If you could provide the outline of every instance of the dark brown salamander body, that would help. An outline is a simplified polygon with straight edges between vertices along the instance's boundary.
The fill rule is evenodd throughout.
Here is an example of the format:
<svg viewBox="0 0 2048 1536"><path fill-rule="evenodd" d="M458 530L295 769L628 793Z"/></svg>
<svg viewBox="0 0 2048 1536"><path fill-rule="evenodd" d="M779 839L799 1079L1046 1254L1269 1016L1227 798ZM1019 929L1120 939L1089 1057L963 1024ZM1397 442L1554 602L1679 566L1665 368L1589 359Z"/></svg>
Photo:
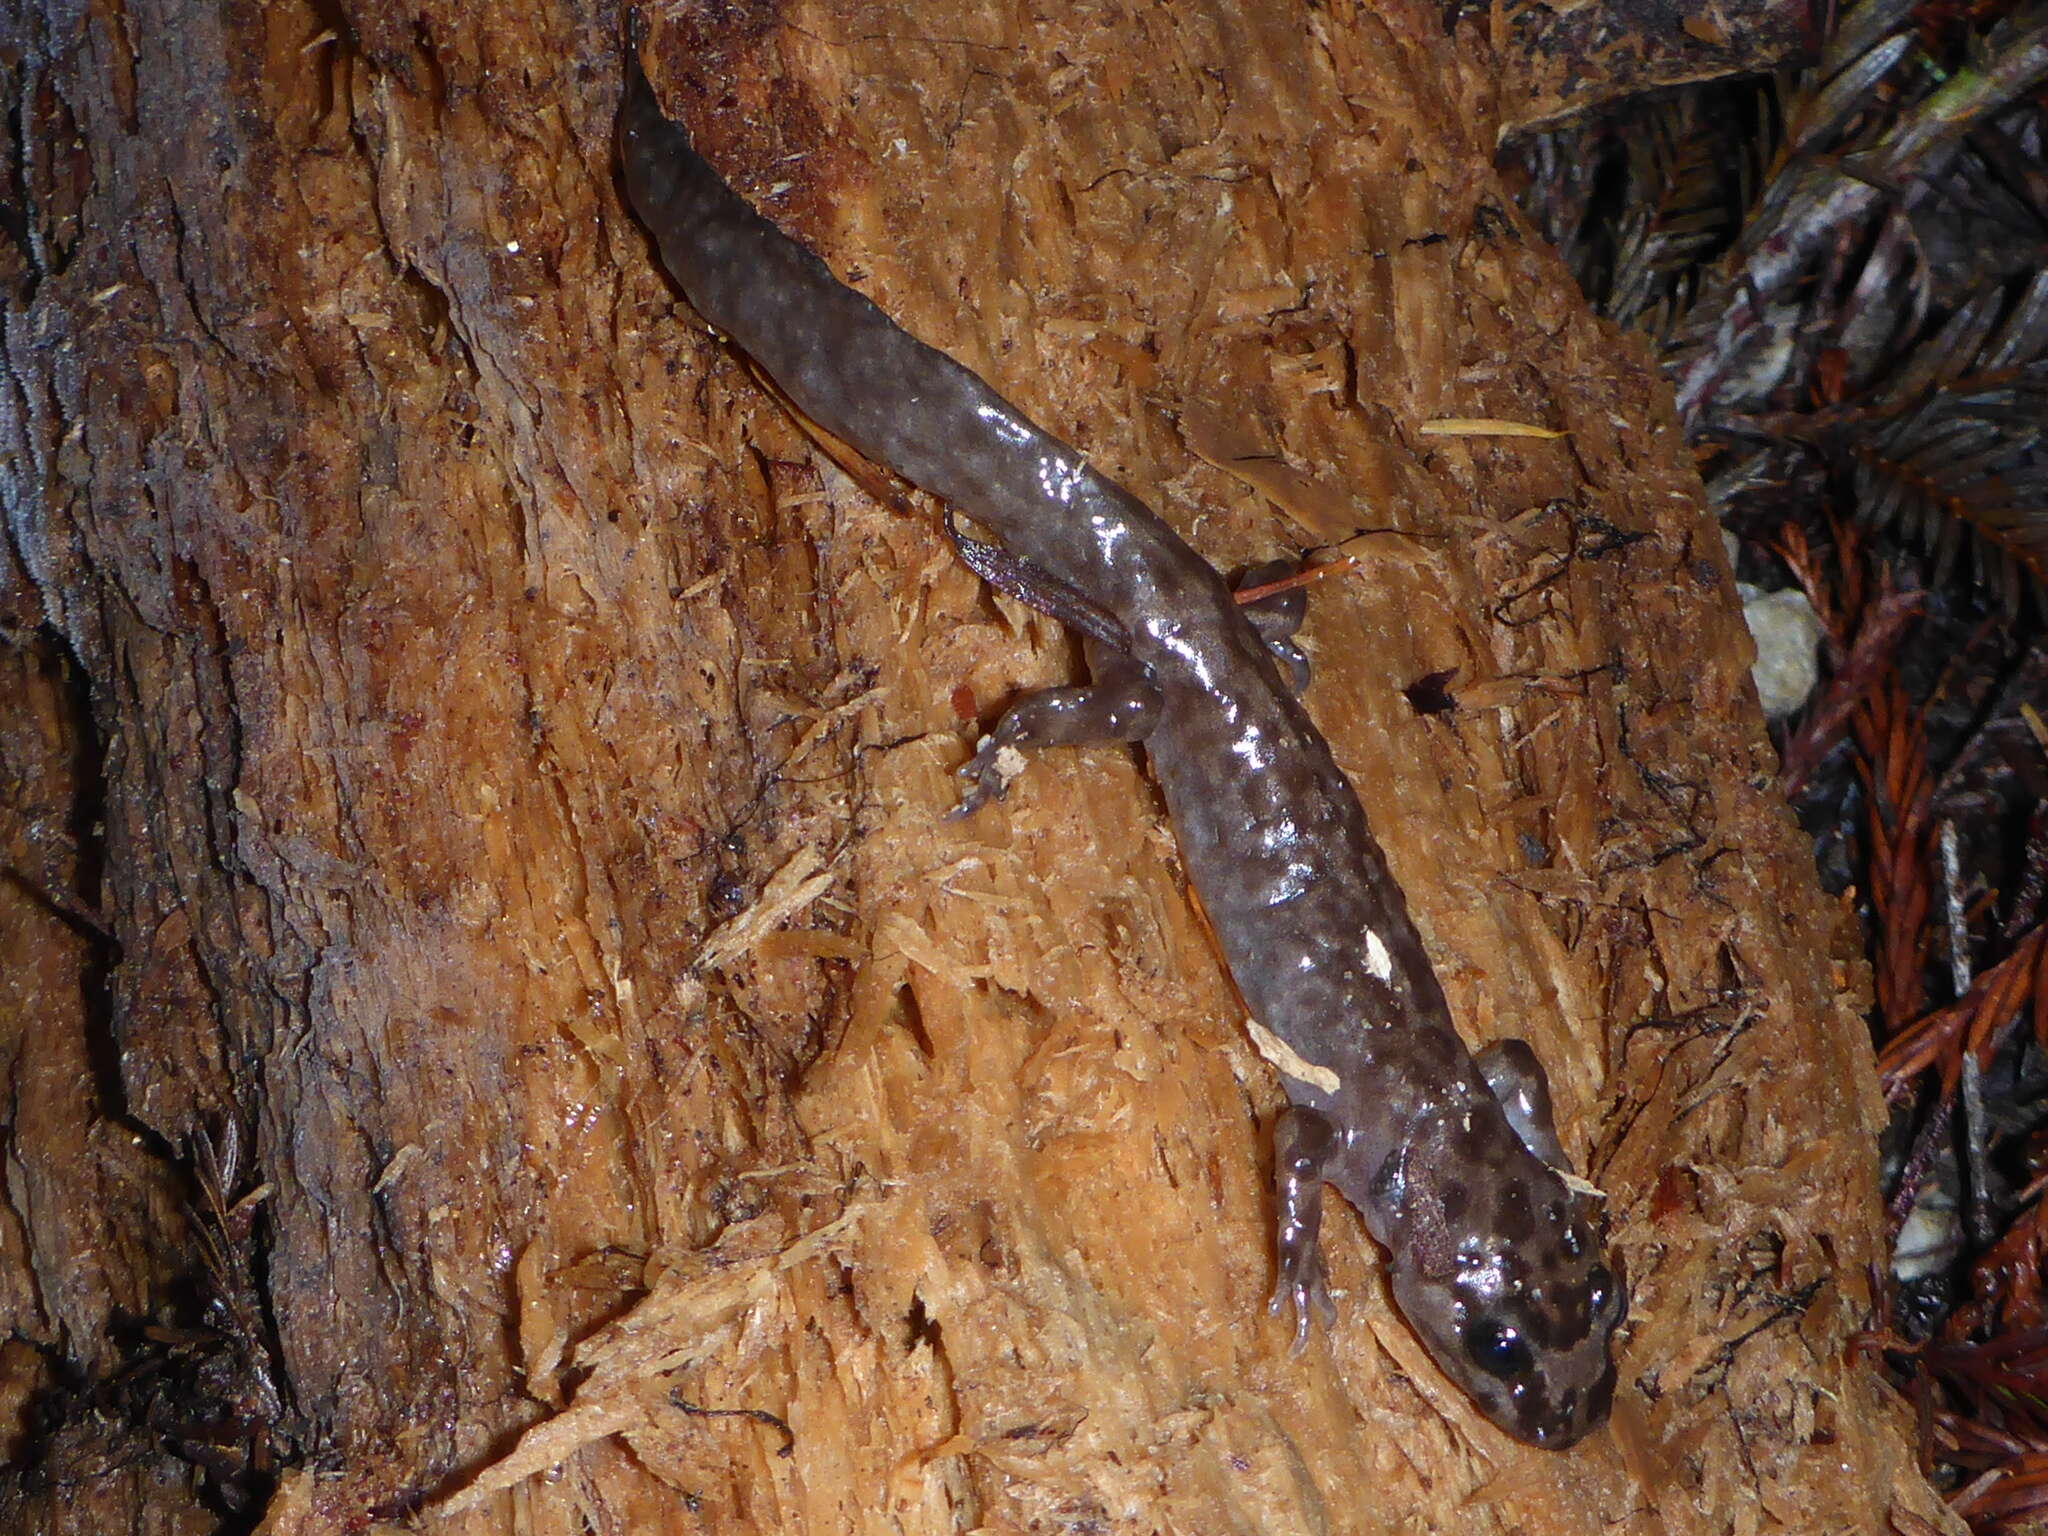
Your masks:
<svg viewBox="0 0 2048 1536"><path fill-rule="evenodd" d="M737 198L662 112L633 57L619 126L627 192L691 305L755 359L806 414L860 451L967 512L1002 544L962 546L976 570L1088 631L1093 687L1041 693L1012 709L967 767L970 809L1001 790L1018 746L1111 739L1142 741L1164 793L1187 867L1251 1014L1253 1041L1282 1074L1291 1103L1278 1125L1279 1305L1291 1305L1304 1332L1311 1309L1328 1309L1317 1245L1322 1183L1335 1183L1389 1254L1396 1302L1439 1365L1506 1431L1541 1446L1567 1446L1605 1418L1615 1378L1608 1342L1624 1311L1622 1286L1602 1258L1594 1205L1530 1147L1556 1157L1540 1080L1526 1047L1497 1049L1477 1063L1453 1030L1440 986L1351 787L1274 662L1290 616L1241 610L1219 574L1152 512L951 359L915 340Z"/></svg>

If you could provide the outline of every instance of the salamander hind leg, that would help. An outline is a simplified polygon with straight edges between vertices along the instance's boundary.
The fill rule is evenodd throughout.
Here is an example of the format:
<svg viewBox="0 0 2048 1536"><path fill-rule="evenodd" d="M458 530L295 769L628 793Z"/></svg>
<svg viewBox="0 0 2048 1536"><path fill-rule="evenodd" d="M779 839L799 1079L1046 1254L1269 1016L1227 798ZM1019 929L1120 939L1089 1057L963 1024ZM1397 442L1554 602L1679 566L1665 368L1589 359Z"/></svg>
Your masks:
<svg viewBox="0 0 2048 1536"><path fill-rule="evenodd" d="M1292 641L1306 614L1307 596L1305 588L1295 587L1243 603L1243 614L1268 649L1285 680L1297 694L1305 689L1310 679L1310 666L1305 653ZM1295 574L1299 566L1291 560L1277 559L1247 569L1232 586L1240 592L1285 579Z"/></svg>
<svg viewBox="0 0 2048 1536"><path fill-rule="evenodd" d="M1294 1350L1300 1350L1307 1340L1312 1315L1329 1327L1336 1313L1328 1292L1319 1243L1325 1173L1340 1140L1334 1123L1318 1110L1292 1105L1279 1114L1274 1127L1277 1265L1275 1289L1268 1305L1269 1313L1281 1317L1291 1311L1295 1321Z"/></svg>
<svg viewBox="0 0 2048 1536"><path fill-rule="evenodd" d="M1143 665L1107 646L1092 640L1086 647L1093 681L1090 686L1047 689L1020 699L980 741L972 758L957 771L969 786L951 816L968 816L992 799L1000 799L1025 764L1025 751L1049 746L1142 741L1150 731L1161 705L1160 695Z"/></svg>

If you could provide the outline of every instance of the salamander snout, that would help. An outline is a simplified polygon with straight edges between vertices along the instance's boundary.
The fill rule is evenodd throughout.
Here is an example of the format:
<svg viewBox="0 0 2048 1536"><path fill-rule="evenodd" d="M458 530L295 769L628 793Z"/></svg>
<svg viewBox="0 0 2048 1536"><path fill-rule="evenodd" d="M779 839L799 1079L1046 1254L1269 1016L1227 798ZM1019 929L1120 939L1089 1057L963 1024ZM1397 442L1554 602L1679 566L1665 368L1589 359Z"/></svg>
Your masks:
<svg viewBox="0 0 2048 1536"><path fill-rule="evenodd" d="M1442 1370L1473 1399L1491 1421L1516 1438L1547 1449L1567 1448L1604 1422L1612 1405L1617 1375L1609 1344L1627 1312L1626 1284L1603 1254L1587 1197L1567 1195L1560 1184L1554 1193L1530 1189L1512 1204L1544 1213L1533 1223L1514 1223L1512 1240L1503 1237L1499 1225L1481 1221L1465 1228L1450 1255L1428 1254L1424 1263L1404 1264L1398 1247L1392 1275L1397 1304ZM1546 1184L1555 1178L1546 1168L1537 1178Z"/></svg>

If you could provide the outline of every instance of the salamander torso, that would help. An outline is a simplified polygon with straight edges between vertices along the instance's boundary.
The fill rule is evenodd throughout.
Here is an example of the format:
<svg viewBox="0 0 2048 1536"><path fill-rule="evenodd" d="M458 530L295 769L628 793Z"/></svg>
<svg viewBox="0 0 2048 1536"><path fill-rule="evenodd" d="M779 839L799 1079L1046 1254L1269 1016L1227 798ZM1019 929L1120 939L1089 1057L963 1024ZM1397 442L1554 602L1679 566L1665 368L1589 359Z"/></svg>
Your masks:
<svg viewBox="0 0 2048 1536"><path fill-rule="evenodd" d="M1290 1103L1276 1127L1279 1275L1274 1308L1292 1307L1299 1335L1328 1306L1317 1246L1323 1184L1336 1185L1388 1253L1396 1303L1440 1367L1503 1429L1536 1445L1568 1446L1606 1417L1615 1378L1608 1343L1625 1310L1621 1283L1602 1257L1595 1202L1567 1185L1534 1057L1515 1041L1473 1059L1453 1029L1442 991L1353 790L1280 669L1298 606L1241 607L1218 572L1158 517L950 358L918 342L737 197L667 119L632 56L619 128L626 189L684 295L829 433L971 515L1001 546L961 542L963 556L993 582L1084 629L1094 686L1038 694L1012 709L966 767L970 808L1000 793L1018 747L1099 739L1141 740L1164 794L1186 866L1250 1013L1253 1041L1281 1073Z"/></svg>

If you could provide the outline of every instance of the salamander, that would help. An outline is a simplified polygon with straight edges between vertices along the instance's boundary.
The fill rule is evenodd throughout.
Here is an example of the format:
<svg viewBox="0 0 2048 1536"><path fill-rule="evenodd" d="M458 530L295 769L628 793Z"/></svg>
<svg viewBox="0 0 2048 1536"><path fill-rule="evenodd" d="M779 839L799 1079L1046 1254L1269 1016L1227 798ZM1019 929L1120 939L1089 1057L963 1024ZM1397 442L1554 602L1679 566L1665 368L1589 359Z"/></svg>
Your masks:
<svg viewBox="0 0 2048 1536"><path fill-rule="evenodd" d="M626 194L687 301L826 431L967 515L997 543L955 536L963 558L988 581L1081 630L1091 683L1026 696L999 720L962 768L968 812L999 796L1029 747L1106 741L1141 742L1168 809L1184 863L1246 1006L1251 1040L1279 1073L1288 1101L1274 1127L1277 1260L1271 1311L1290 1314L1298 1350L1316 1317L1333 1317L1318 1243L1325 1184L1336 1186L1386 1253L1396 1305L1438 1366L1497 1426L1527 1443L1560 1449L1582 1438L1608 1415L1616 1374L1609 1343L1626 1312L1624 1284L1605 1254L1599 1199L1565 1169L1540 1068L1525 1044L1508 1040L1474 1057L1455 1032L1442 988L1355 793L1298 697L1300 593L1242 608L1222 575L1156 514L955 360L915 339L735 194L662 111L638 61L637 39L629 46L618 140Z"/></svg>

